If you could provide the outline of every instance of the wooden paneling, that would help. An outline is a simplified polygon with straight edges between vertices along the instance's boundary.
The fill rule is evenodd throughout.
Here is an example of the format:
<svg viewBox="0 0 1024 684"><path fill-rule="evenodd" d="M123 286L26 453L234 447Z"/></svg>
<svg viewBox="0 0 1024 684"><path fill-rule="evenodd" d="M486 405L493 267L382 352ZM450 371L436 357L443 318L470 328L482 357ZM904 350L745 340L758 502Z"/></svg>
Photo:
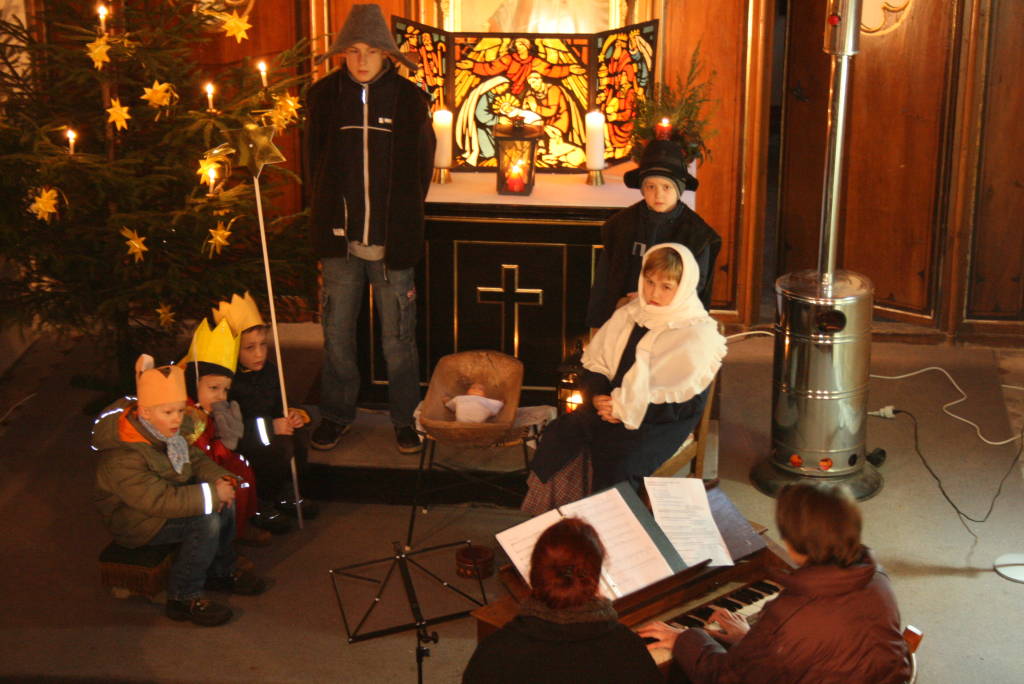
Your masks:
<svg viewBox="0 0 1024 684"><path fill-rule="evenodd" d="M899 24L880 34L860 34L860 53L853 58L838 266L866 274L876 283L876 303L890 313L908 320L934 322L939 264L938 246L942 243L945 217L941 201L945 194L949 123L956 3L914 2ZM780 225L782 248L780 272L817 267L817 261L829 78L829 58L822 50L825 3L791 3L786 85Z"/></svg>
<svg viewBox="0 0 1024 684"><path fill-rule="evenodd" d="M718 132L709 143L713 158L698 168L700 187L696 194L696 209L705 220L723 236L723 248L718 258L712 306L717 309L736 310L739 298L738 279L740 207L739 194L741 177L747 2L740 0L721 0L711 3L700 0L674 0L666 4L663 51L665 68L664 81L671 86L686 75L693 50L699 43L703 60L715 72L713 89L712 128Z"/></svg>
<svg viewBox="0 0 1024 684"><path fill-rule="evenodd" d="M1024 146L1024 97L1024 44L1019 31L1024 24L1024 2L996 2L994 8L989 47L987 83L984 96L982 133L974 226L974 241L968 282L967 318L1003 320L1024 320L1024 284L1021 277L1024 266L1024 171L1019 153Z"/></svg>

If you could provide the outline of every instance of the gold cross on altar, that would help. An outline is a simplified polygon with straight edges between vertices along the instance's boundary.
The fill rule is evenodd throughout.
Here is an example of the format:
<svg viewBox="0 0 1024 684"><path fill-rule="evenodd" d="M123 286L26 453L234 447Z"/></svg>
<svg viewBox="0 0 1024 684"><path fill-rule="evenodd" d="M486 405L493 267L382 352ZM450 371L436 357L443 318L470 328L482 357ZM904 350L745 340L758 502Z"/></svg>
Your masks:
<svg viewBox="0 0 1024 684"><path fill-rule="evenodd" d="M501 325L501 351L517 357L519 346L519 307L523 305L528 306L543 306L543 289L519 288L519 266L515 264L502 264L501 287L477 286L477 303L488 304L499 304L502 310ZM509 330L511 330L511 349L509 349Z"/></svg>

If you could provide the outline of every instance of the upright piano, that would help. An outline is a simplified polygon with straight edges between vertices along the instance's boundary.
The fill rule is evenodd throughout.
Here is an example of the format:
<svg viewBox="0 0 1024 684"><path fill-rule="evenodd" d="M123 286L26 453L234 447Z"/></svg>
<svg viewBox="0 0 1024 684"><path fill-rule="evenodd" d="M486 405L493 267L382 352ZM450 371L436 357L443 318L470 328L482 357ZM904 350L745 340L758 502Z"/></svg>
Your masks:
<svg viewBox="0 0 1024 684"><path fill-rule="evenodd" d="M764 528L757 529L743 517L719 487L707 492L712 515L735 562L734 566L709 566L701 564L686 569L677 574L614 601L620 622L634 629L651 620L661 620L686 626L704 626L713 606L720 605L748 616L777 595L779 587L765 579L771 570L794 567L781 547L764 533ZM478 641L483 639L512 619L518 613L518 602L529 593L529 588L513 567L508 566L501 569L502 579L509 594L471 612L476 620ZM652 654L661 669L666 673L672 656L667 649L658 649Z"/></svg>

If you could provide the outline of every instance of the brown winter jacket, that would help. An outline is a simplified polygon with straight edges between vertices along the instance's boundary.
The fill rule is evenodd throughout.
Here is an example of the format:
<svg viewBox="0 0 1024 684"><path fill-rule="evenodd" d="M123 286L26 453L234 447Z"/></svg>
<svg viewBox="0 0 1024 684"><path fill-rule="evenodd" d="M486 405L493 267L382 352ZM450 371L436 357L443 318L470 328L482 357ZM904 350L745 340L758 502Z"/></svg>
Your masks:
<svg viewBox="0 0 1024 684"><path fill-rule="evenodd" d="M142 546L155 536L168 519L201 515L217 508L220 503L213 483L222 476L233 477L231 473L217 465L196 447L189 446L189 459L180 473L175 472L166 453L166 445L148 436L145 428L138 422L135 403L124 398L104 409L94 428L92 446L101 453L97 468L95 502L105 524L118 544L131 548Z"/></svg>
<svg viewBox="0 0 1024 684"><path fill-rule="evenodd" d="M830 565L805 566L787 575L780 574L770 578L785 587L779 597L768 604L747 635L727 651L704 630L691 628L680 635L673 650L674 659L694 682L705 684L900 684L909 680L910 666L906 646L901 634L899 613L889 580L866 550L862 560L847 568Z"/></svg>

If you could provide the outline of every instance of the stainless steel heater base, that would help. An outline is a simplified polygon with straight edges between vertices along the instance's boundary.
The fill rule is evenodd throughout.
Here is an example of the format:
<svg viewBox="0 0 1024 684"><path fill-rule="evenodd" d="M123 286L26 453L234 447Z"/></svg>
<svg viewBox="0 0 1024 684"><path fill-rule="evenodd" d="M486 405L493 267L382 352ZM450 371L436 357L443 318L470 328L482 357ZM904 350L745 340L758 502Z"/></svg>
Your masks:
<svg viewBox="0 0 1024 684"><path fill-rule="evenodd" d="M751 481L763 493L774 498L782 487L788 484L815 480L832 484L844 484L849 487L855 498L860 501L870 499L882 489L883 478L874 466L865 461L852 475L811 477L788 472L776 466L771 459L763 459L750 472Z"/></svg>

